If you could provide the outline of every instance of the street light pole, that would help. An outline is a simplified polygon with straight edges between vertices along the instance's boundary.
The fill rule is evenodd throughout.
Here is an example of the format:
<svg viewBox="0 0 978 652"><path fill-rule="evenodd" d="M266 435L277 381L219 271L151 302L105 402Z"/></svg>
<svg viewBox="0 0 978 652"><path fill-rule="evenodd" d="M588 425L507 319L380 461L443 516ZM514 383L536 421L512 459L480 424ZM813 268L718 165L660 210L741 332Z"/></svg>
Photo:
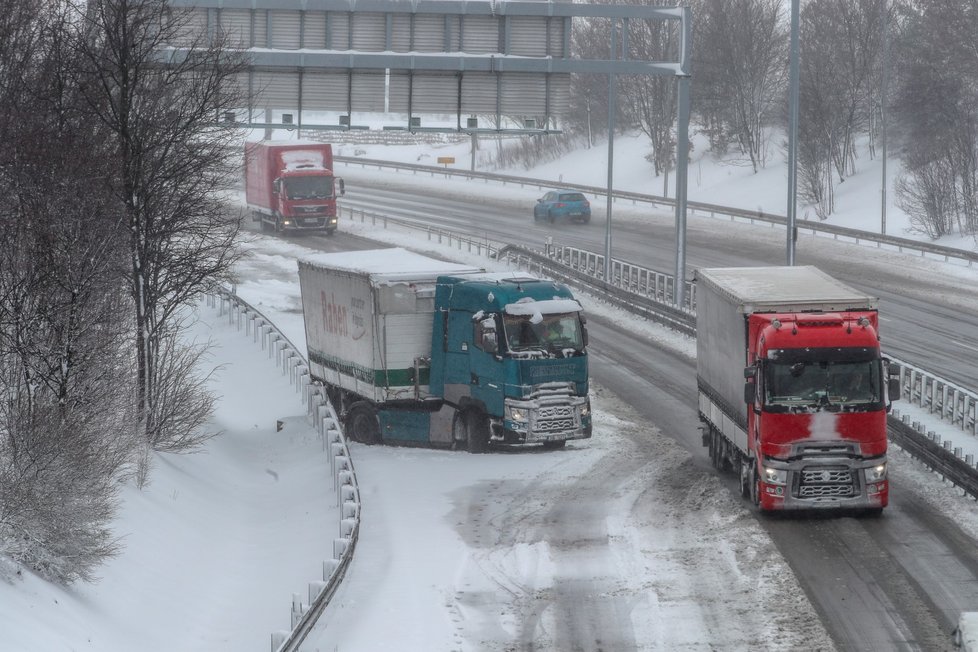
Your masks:
<svg viewBox="0 0 978 652"><path fill-rule="evenodd" d="M789 92L789 127L787 209L787 265L792 267L795 263L796 225L797 191L797 142L798 120L799 86L799 6L800 0L792 0L791 11Z"/></svg>

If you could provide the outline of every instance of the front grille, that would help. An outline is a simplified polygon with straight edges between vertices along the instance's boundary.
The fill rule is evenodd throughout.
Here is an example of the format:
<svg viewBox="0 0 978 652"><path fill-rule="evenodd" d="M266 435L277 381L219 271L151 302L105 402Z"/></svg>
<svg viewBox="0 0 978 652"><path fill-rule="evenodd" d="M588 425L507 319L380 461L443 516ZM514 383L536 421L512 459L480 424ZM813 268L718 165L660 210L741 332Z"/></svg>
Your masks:
<svg viewBox="0 0 978 652"><path fill-rule="evenodd" d="M538 420L543 420L558 419L564 417L573 417L574 413L573 407L565 405L559 405L555 406L541 406L537 411L537 416Z"/></svg>
<svg viewBox="0 0 978 652"><path fill-rule="evenodd" d="M811 485L801 487L799 493L799 498L845 497L850 497L855 494L852 485Z"/></svg>
<svg viewBox="0 0 978 652"><path fill-rule="evenodd" d="M536 432L549 433L573 430L578 427L576 411L572 405L542 405L533 411L533 428Z"/></svg>
<svg viewBox="0 0 978 652"><path fill-rule="evenodd" d="M323 212L327 208L324 206L295 206L294 209L296 214L315 214Z"/></svg>
<svg viewBox="0 0 978 652"><path fill-rule="evenodd" d="M844 467L810 467L802 470L797 494L801 498L849 497L854 495L855 489L851 469Z"/></svg>
<svg viewBox="0 0 978 652"><path fill-rule="evenodd" d="M539 432L558 432L570 430L577 428L574 418L565 418L563 419L548 420L542 421L539 420L535 422L535 430Z"/></svg>

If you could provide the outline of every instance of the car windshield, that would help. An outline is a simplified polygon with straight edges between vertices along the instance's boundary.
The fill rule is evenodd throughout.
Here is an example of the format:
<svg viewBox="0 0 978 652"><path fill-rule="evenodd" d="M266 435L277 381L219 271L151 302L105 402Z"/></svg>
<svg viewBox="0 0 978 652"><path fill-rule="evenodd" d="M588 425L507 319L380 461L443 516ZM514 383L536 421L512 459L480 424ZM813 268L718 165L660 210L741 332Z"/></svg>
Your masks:
<svg viewBox="0 0 978 652"><path fill-rule="evenodd" d="M570 202L580 202L585 201L585 197L579 193L568 193L566 194L561 194L559 197L559 201Z"/></svg>
<svg viewBox="0 0 978 652"><path fill-rule="evenodd" d="M773 412L826 407L848 410L861 410L878 409L882 407L881 370L878 360L855 362L810 360L812 361L774 362L770 361L766 364L763 379L763 390L765 409Z"/></svg>
<svg viewBox="0 0 978 652"><path fill-rule="evenodd" d="M295 177L284 180L286 194L287 198L292 200L307 199L324 199L333 197L333 181L332 177L319 176L309 176L305 177Z"/></svg>
<svg viewBox="0 0 978 652"><path fill-rule="evenodd" d="M504 327L509 351L545 350L556 351L569 348L579 351L584 347L581 323L577 312L558 314L545 314L539 323L532 323L529 316L504 314Z"/></svg>

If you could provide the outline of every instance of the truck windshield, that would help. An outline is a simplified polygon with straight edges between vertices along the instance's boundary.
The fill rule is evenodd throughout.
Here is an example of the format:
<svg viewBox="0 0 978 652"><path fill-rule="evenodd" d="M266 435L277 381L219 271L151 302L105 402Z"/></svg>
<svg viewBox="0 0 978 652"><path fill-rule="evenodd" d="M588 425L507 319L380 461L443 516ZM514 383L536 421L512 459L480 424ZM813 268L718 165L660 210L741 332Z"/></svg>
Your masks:
<svg viewBox="0 0 978 652"><path fill-rule="evenodd" d="M291 177L284 180L285 191L287 199L293 200L310 199L324 199L333 197L333 178L322 176Z"/></svg>
<svg viewBox="0 0 978 652"><path fill-rule="evenodd" d="M546 350L557 351L569 348L579 351L583 349L582 329L578 312L559 314L544 314L540 323L531 323L529 316L504 314L503 317L506 340L510 351Z"/></svg>
<svg viewBox="0 0 978 652"><path fill-rule="evenodd" d="M882 409L883 403L881 376L881 366L878 359L866 361L797 361L766 361L763 382L764 407L766 411L777 412L793 411L798 409L821 408L849 411L861 411Z"/></svg>

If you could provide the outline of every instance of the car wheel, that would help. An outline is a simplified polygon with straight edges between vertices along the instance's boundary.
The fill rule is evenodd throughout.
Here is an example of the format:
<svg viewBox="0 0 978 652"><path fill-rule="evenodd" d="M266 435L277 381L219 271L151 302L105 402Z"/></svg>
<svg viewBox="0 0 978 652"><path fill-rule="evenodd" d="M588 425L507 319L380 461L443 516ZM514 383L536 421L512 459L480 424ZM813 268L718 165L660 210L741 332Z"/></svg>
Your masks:
<svg viewBox="0 0 978 652"><path fill-rule="evenodd" d="M548 211L547 217L548 221L550 224L554 224L556 218L552 211Z"/></svg>

